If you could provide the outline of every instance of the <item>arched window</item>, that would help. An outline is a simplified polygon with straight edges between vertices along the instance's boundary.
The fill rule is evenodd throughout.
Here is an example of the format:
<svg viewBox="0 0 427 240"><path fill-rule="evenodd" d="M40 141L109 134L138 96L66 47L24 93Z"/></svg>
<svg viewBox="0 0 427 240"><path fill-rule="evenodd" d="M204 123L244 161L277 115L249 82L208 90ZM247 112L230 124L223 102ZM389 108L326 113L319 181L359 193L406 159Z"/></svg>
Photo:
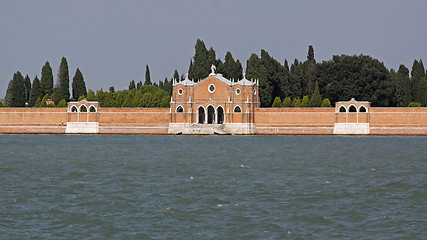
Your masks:
<svg viewBox="0 0 427 240"><path fill-rule="evenodd" d="M213 124L215 120L215 110L213 106L209 106L207 109L208 115L207 123L209 124Z"/></svg>
<svg viewBox="0 0 427 240"><path fill-rule="evenodd" d="M185 112L184 111L184 110L182 106L178 106L176 110L176 112L181 113Z"/></svg>
<svg viewBox="0 0 427 240"><path fill-rule="evenodd" d="M364 106L360 106L359 111L360 112L367 112L366 108Z"/></svg>
<svg viewBox="0 0 427 240"><path fill-rule="evenodd" d="M81 105L80 108L80 112L87 112L87 107L85 105Z"/></svg>
<svg viewBox="0 0 427 240"><path fill-rule="evenodd" d="M339 112L344 113L346 112L346 108L344 106L340 106L339 111Z"/></svg>
<svg viewBox="0 0 427 240"><path fill-rule="evenodd" d="M234 112L237 113L241 113L241 108L238 106L237 105L234 109Z"/></svg>
<svg viewBox="0 0 427 240"><path fill-rule="evenodd" d="M219 124L223 124L224 122L224 111L222 107L220 105L217 109L217 123Z"/></svg>
<svg viewBox="0 0 427 240"><path fill-rule="evenodd" d="M205 118L205 111L203 107L201 105L198 109L198 123L200 124L204 124Z"/></svg>
<svg viewBox="0 0 427 240"><path fill-rule="evenodd" d="M90 106L89 111L90 112L96 112L96 108L94 106Z"/></svg>
<svg viewBox="0 0 427 240"><path fill-rule="evenodd" d="M357 110L355 106L353 105L352 104L349 108L349 112L357 112Z"/></svg>
<svg viewBox="0 0 427 240"><path fill-rule="evenodd" d="M78 110L76 106L72 106L71 108L71 112L78 112Z"/></svg>

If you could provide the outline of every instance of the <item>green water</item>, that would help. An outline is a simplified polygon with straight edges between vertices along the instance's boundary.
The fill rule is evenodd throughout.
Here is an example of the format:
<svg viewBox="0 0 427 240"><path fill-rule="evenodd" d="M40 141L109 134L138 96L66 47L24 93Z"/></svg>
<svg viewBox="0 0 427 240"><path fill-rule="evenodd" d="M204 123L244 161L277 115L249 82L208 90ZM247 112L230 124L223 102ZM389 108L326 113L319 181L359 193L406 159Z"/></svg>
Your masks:
<svg viewBox="0 0 427 240"><path fill-rule="evenodd" d="M427 137L253 136L152 136L44 135L0 135L0 239L425 239L427 232Z"/></svg>

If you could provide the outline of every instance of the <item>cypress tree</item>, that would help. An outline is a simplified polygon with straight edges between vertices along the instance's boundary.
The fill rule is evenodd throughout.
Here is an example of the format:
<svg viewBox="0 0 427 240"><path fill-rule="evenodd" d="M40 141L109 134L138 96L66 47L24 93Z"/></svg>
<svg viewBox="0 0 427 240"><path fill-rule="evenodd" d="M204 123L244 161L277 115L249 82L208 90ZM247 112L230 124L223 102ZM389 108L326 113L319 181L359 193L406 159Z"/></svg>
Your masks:
<svg viewBox="0 0 427 240"><path fill-rule="evenodd" d="M411 101L412 103L412 97L410 89L411 89L409 75L409 70L403 64L401 65L400 65L398 70L395 74L394 71L390 71L395 85L395 97L396 105L399 107L404 107L408 106Z"/></svg>
<svg viewBox="0 0 427 240"><path fill-rule="evenodd" d="M89 101L96 101L96 96L94 92L95 91L89 90L89 92L87 94L86 100Z"/></svg>
<svg viewBox="0 0 427 240"><path fill-rule="evenodd" d="M173 77L173 80L174 78L177 82L180 78L178 71L175 69ZM166 80L165 78L165 86L166 84L167 78Z"/></svg>
<svg viewBox="0 0 427 240"><path fill-rule="evenodd" d="M314 92L310 100L310 104L308 104L312 107L320 107L322 103L322 98L320 94L318 83L316 80L316 84Z"/></svg>
<svg viewBox="0 0 427 240"><path fill-rule="evenodd" d="M43 93L42 89L41 84L37 76L36 76L33 81L32 87L30 91L30 96L29 101L28 103L31 107L35 105L38 98L43 98Z"/></svg>
<svg viewBox="0 0 427 240"><path fill-rule="evenodd" d="M276 97L273 102L272 107L275 108L282 107L282 103L280 97Z"/></svg>
<svg viewBox="0 0 427 240"><path fill-rule="evenodd" d="M152 85L150 74L150 71L148 65L146 65L145 81L144 85Z"/></svg>
<svg viewBox="0 0 427 240"><path fill-rule="evenodd" d="M19 71L14 74L13 78L9 83L5 99L7 105L11 107L24 107L26 102L26 91L24 82L24 78L20 72Z"/></svg>
<svg viewBox="0 0 427 240"><path fill-rule="evenodd" d="M43 67L41 73L41 84L43 95L47 94L51 95L53 92L53 77L52 70L48 61L47 61Z"/></svg>
<svg viewBox="0 0 427 240"><path fill-rule="evenodd" d="M57 104L61 99L65 99L66 101L70 99L69 84L69 74L68 65L67 61L65 57L62 57L58 74L57 91L58 89L56 100L54 97L55 104Z"/></svg>
<svg viewBox="0 0 427 240"><path fill-rule="evenodd" d="M287 97L283 100L282 105L284 107L291 107L292 105L292 101L290 97Z"/></svg>
<svg viewBox="0 0 427 240"><path fill-rule="evenodd" d="M193 63L192 65L190 61L189 76L190 79L194 79L196 81L201 80L205 78L209 75L211 65L209 65L210 61L212 61L212 57L214 56L214 51L208 51L203 41L199 39L196 41L195 50L195 54L193 58Z"/></svg>
<svg viewBox="0 0 427 240"><path fill-rule="evenodd" d="M324 98L326 99L323 99L321 106L322 107L331 107L331 103L329 99L328 98Z"/></svg>
<svg viewBox="0 0 427 240"><path fill-rule="evenodd" d="M133 80L131 81L130 82L128 89L131 90L136 88L135 83L135 81Z"/></svg>
<svg viewBox="0 0 427 240"><path fill-rule="evenodd" d="M312 61L310 60L314 60L314 50L312 46L313 45L309 45L308 53L307 58L307 60Z"/></svg>
<svg viewBox="0 0 427 240"><path fill-rule="evenodd" d="M304 96L303 97L303 98L301 102L301 107L309 107L309 105L310 101L308 96L306 95Z"/></svg>
<svg viewBox="0 0 427 240"><path fill-rule="evenodd" d="M80 96L84 95L85 97L87 94L86 88L83 76L78 67L73 78L72 87L72 89L73 99L77 100Z"/></svg>
<svg viewBox="0 0 427 240"><path fill-rule="evenodd" d="M24 79L24 82L26 94L26 102L29 102L30 93L31 89L31 81L28 75L29 74L27 74Z"/></svg>

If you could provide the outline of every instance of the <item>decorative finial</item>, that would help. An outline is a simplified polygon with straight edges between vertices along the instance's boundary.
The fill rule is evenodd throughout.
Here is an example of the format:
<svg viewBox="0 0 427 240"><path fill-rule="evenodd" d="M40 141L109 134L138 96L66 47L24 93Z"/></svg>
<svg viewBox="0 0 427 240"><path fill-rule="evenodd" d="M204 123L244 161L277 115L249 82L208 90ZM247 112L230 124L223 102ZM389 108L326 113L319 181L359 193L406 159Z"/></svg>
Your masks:
<svg viewBox="0 0 427 240"><path fill-rule="evenodd" d="M211 75L215 75L216 66L214 65L212 65L211 68Z"/></svg>

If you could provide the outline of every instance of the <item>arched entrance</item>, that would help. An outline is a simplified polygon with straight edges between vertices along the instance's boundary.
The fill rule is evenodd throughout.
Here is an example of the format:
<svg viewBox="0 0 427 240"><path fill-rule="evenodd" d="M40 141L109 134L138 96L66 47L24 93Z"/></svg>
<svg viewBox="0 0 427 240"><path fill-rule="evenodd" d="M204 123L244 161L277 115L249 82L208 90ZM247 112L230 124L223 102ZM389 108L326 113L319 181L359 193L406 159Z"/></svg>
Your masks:
<svg viewBox="0 0 427 240"><path fill-rule="evenodd" d="M209 106L207 109L208 115L208 119L207 123L209 124L213 124L215 120L215 110L213 106Z"/></svg>
<svg viewBox="0 0 427 240"><path fill-rule="evenodd" d="M200 124L204 124L205 120L205 111L203 107L201 105L198 109L198 123Z"/></svg>
<svg viewBox="0 0 427 240"><path fill-rule="evenodd" d="M224 122L224 111L222 107L221 106L217 108L217 123L219 124L223 124Z"/></svg>

